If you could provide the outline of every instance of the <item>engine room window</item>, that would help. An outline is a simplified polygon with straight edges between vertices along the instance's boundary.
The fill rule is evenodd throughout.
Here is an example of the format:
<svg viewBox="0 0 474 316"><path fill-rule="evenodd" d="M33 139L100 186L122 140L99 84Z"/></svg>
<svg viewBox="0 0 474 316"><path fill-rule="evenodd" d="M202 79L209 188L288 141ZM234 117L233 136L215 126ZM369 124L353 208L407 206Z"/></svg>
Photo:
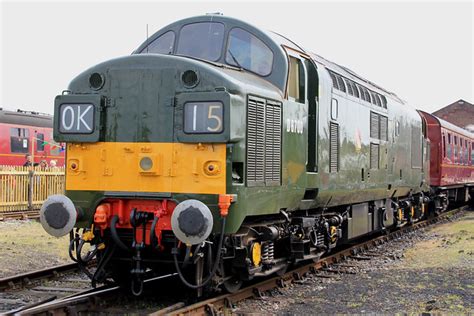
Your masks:
<svg viewBox="0 0 474 316"><path fill-rule="evenodd" d="M177 54L198 58L211 61L216 61L220 58L223 44L224 34L224 26L222 23L210 22L200 22L186 25L180 31L177 49Z"/></svg>
<svg viewBox="0 0 474 316"><path fill-rule="evenodd" d="M141 51L141 53L162 54L171 54L173 51L174 44L175 38L175 33L171 31L168 31L157 38Z"/></svg>
<svg viewBox="0 0 474 316"><path fill-rule="evenodd" d="M345 84L346 84L349 95L354 96L354 93L351 85L349 80L344 78Z"/></svg>
<svg viewBox="0 0 474 316"><path fill-rule="evenodd" d="M360 96L360 99L364 100L365 101L366 101L365 96L365 94L362 86L358 85L357 86Z"/></svg>
<svg viewBox="0 0 474 316"><path fill-rule="evenodd" d="M299 103L305 103L305 71L302 63L299 59L290 56L289 74L288 85L288 95L289 99L295 101Z"/></svg>
<svg viewBox="0 0 474 316"><path fill-rule="evenodd" d="M339 85L339 90L344 91L342 92L346 92L346 90L343 78L341 76L337 76L337 78Z"/></svg>
<svg viewBox="0 0 474 316"><path fill-rule="evenodd" d="M337 89L339 89L337 80L335 74L331 72L329 72L330 75L333 83L333 87Z"/></svg>
<svg viewBox="0 0 474 316"><path fill-rule="evenodd" d="M245 30L239 28L235 28L230 31L228 39L228 45L225 59L228 64L248 70L263 76L267 76L271 73L273 62L273 53L268 46L259 39Z"/></svg>
<svg viewBox="0 0 474 316"><path fill-rule="evenodd" d="M359 92L357 86L354 82L351 82L352 88L353 88L354 96L357 98L359 98Z"/></svg>

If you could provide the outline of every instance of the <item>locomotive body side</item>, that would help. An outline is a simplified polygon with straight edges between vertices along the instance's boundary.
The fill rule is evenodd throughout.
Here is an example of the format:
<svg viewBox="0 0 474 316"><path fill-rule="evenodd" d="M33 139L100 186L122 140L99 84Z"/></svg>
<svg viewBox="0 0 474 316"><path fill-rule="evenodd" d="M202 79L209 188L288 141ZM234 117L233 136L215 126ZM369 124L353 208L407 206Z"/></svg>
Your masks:
<svg viewBox="0 0 474 316"><path fill-rule="evenodd" d="M320 100L319 123L320 146L318 151L320 164L317 178L319 182L315 185L321 192L318 203L310 206L318 207L351 204L382 199L404 197L410 194L415 194L428 190L428 183L424 182L427 156L423 154L424 139L422 132L422 122L416 110L389 97L386 107L382 107L351 95L333 87L333 83L328 75L322 76L326 72L321 65L319 71L321 78L329 78L327 83L332 91L330 100ZM330 131L331 123L338 124L340 139L339 165L337 170L330 171ZM386 120L387 124L375 121L375 128L372 124L373 114L381 116ZM378 136L375 130L381 130L382 136Z"/></svg>

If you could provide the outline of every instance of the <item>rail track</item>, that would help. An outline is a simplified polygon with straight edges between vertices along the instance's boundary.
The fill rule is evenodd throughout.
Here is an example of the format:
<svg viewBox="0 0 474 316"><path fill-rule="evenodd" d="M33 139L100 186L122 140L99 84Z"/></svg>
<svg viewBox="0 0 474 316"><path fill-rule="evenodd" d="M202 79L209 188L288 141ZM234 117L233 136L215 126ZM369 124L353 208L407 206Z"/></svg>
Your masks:
<svg viewBox="0 0 474 316"><path fill-rule="evenodd" d="M31 219L35 219L39 218L39 210L28 211L24 210L26 211L16 211L4 212L0 212L0 221L9 220L20 220Z"/></svg>
<svg viewBox="0 0 474 316"><path fill-rule="evenodd" d="M468 206L463 206L434 218L430 219L408 226L403 227L398 230L346 248L308 264L295 268L281 276L277 276L248 286L235 293L221 295L191 304L185 303L184 298L172 302L153 311L151 315L188 315L223 314L227 310L232 309L237 302L254 297L263 297L265 292L275 289L285 287L294 282L301 282L308 275L327 277L324 273L350 273L347 269L341 268L346 260L371 260L373 254L372 249L390 241L398 239L405 234L446 220L465 210ZM114 295L119 291L119 286L102 287L77 293L55 300L40 302L31 306L26 306L15 311L17 315L52 313L73 314L102 311L101 302ZM159 281L168 278L172 278L175 274L153 278L145 282Z"/></svg>
<svg viewBox="0 0 474 316"><path fill-rule="evenodd" d="M43 269L25 273L12 276L0 279L0 291L4 291L7 289L13 289L17 288L26 287L35 281L56 277L67 272L79 271L77 263L69 263L65 264Z"/></svg>

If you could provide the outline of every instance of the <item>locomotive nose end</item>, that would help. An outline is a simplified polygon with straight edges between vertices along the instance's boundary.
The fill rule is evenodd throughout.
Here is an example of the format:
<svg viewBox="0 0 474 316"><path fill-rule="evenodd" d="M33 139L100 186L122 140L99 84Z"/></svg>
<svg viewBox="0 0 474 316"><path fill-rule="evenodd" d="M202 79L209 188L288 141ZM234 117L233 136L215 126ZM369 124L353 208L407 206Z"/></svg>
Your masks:
<svg viewBox="0 0 474 316"><path fill-rule="evenodd" d="M172 231L179 240L186 244L196 245L205 241L212 231L213 223L213 217L211 212L205 204L197 200L191 200L193 199L184 201L177 205L173 212L171 220Z"/></svg>
<svg viewBox="0 0 474 316"><path fill-rule="evenodd" d="M73 203L69 198L63 195L51 195L43 204L40 211L40 221L46 232L55 237L60 237L65 235L70 232L76 223L77 213Z"/></svg>

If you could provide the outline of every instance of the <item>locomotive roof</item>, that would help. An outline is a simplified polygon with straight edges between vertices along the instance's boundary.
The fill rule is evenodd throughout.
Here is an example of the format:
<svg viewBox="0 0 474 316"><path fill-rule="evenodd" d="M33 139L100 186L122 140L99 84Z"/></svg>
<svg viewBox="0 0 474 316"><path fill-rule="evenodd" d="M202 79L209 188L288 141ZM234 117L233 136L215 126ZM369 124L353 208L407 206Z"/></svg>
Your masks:
<svg viewBox="0 0 474 316"><path fill-rule="evenodd" d="M0 123L30 126L39 127L44 127L53 128L53 116L46 114L42 114L37 112L21 111L23 110L12 111L0 109Z"/></svg>
<svg viewBox="0 0 474 316"><path fill-rule="evenodd" d="M394 93L389 91L378 85L364 78L345 66L340 65L325 58L305 48L300 46L296 43L284 36L278 33L274 32L269 32L270 37L274 40L279 44L292 48L292 49L301 51L305 53L311 57L312 60L318 64L322 65L326 68L335 72L358 83L369 87L373 90L383 94L389 97L395 98L399 103L406 103Z"/></svg>
<svg viewBox="0 0 474 316"><path fill-rule="evenodd" d="M320 56L302 47L290 39L278 33L263 30L243 21L217 13L192 17L180 20L166 26L156 32L136 49L133 54L142 52L149 44L162 35L170 31L178 32L185 25L198 22L219 22L228 26L227 32L234 27L239 27L244 29L256 36L271 48L274 54L276 70L264 78L277 86L283 91L285 88L288 69L287 61L283 46L305 53L317 64L322 65L326 68L333 71L366 87L404 104L405 102L394 93L389 91L359 75L350 69ZM222 55L218 62L226 63Z"/></svg>

